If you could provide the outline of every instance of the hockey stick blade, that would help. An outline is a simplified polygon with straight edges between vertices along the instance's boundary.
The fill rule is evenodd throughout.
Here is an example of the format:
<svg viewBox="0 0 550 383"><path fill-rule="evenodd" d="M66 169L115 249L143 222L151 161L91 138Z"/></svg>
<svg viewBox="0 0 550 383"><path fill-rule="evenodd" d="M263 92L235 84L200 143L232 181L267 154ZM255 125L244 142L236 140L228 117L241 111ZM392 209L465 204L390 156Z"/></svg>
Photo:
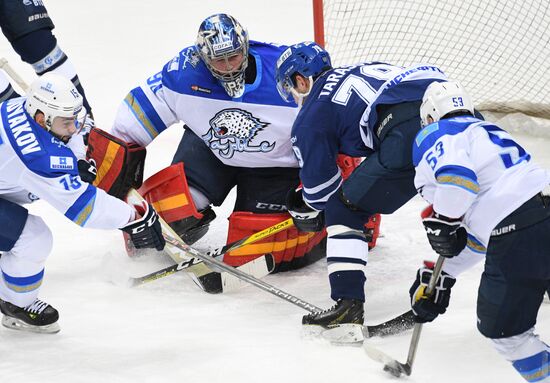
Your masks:
<svg viewBox="0 0 550 383"><path fill-rule="evenodd" d="M177 264L173 265L140 277L133 277L129 278L129 283L128 283L130 287L138 286L167 276L186 269L192 266L203 262L195 258L189 258L189 259L182 261Z"/></svg>
<svg viewBox="0 0 550 383"><path fill-rule="evenodd" d="M275 268L275 262L272 254L266 254L242 265L236 268L257 278L261 278L273 272ZM233 291L249 284L233 275L226 272L221 272L221 286L224 293Z"/></svg>
<svg viewBox="0 0 550 383"><path fill-rule="evenodd" d="M363 344L363 347L365 351L370 358L383 364L384 364L384 370L396 377L399 377L403 373L410 377L411 371L411 367L407 364L403 364L376 348L369 344L366 340Z"/></svg>
<svg viewBox="0 0 550 383"><path fill-rule="evenodd" d="M384 371L388 372L397 378L403 373L410 377L411 373L423 326L423 323L415 323L413 333L411 339L406 363L401 363L379 350L371 346L368 342L364 342L364 348L368 356L377 361L384 363ZM426 296L430 297L434 290L437 281L441 273L445 258L441 256L439 256L434 268L433 272L425 292Z"/></svg>
<svg viewBox="0 0 550 383"><path fill-rule="evenodd" d="M414 327L415 324L414 319L414 313L410 310L393 318L387 321L381 323L377 325L366 326L368 331L369 337L383 337L397 334L410 329Z"/></svg>

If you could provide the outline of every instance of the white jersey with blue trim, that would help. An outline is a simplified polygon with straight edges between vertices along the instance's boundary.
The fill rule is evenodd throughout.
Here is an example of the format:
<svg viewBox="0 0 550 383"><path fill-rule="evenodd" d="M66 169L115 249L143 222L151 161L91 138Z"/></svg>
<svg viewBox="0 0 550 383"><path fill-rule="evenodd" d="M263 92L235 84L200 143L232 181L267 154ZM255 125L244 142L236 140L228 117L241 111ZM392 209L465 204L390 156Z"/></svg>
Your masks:
<svg viewBox="0 0 550 383"><path fill-rule="evenodd" d="M194 46L183 49L177 56L165 65L162 71L151 77L145 83L131 91L120 106L112 130L113 134L127 141L146 146L159 134L170 126L183 121L195 134L203 139L205 143L224 164L241 167L299 167L290 145L290 133L293 122L298 112L297 104L284 102L277 91L274 76L276 60L286 47L251 41L249 52L256 66L256 78L253 84L246 84L244 93L239 99L228 96L219 82L212 75L199 56Z"/></svg>
<svg viewBox="0 0 550 383"><path fill-rule="evenodd" d="M91 228L114 229L122 227L133 218L133 208L124 202L109 195L102 190L82 181L79 176L76 157L65 145L37 124L25 111L25 98L15 98L0 104L0 197L17 203L30 202L38 198L43 199L78 225ZM28 195L27 201L23 201L19 196L23 194Z"/></svg>
<svg viewBox="0 0 550 383"><path fill-rule="evenodd" d="M317 79L294 124L292 132L293 147L299 160L301 168L300 177L304 187L303 192L304 200L315 209L322 210L330 197L340 186L342 179L336 160L338 153L356 157L365 157L377 150L380 143L372 131L377 119L377 105L389 105L422 100L425 89L432 81L442 81L447 78L439 68L429 65L418 65L406 68L378 62L366 62L358 65L336 68L325 73Z"/></svg>
<svg viewBox="0 0 550 383"><path fill-rule="evenodd" d="M550 177L546 170L531 161L531 155L523 148L505 131L493 124L471 117L455 117L425 126L418 134L413 145L413 161L416 169L415 186L424 199L433 205L434 210L438 213L451 218L461 218L468 232L467 248L460 255L446 262L445 270L454 276L463 270L463 265L476 262L466 259L477 253L479 261L485 253L492 231L499 222L544 188L550 183Z"/></svg>

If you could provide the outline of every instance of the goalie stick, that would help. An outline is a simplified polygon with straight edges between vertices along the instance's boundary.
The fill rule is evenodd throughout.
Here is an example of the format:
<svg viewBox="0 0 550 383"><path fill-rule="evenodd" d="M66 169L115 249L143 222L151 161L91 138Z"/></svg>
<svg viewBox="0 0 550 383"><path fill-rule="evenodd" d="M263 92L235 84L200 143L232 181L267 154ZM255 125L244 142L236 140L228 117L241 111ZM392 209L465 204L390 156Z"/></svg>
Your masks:
<svg viewBox="0 0 550 383"><path fill-rule="evenodd" d="M244 238L208 252L205 254L214 257L218 257L224 254L237 249L256 242L263 239L287 229L293 227L292 219L288 219L263 230ZM203 262L202 260L196 258L184 259L178 263L156 271L141 277L134 278L130 278L130 285L133 286L139 285L153 281L173 274L180 271L188 271L189 268ZM264 260L268 266L269 272L273 271L274 266L274 261L272 255Z"/></svg>
<svg viewBox="0 0 550 383"><path fill-rule="evenodd" d="M138 286L171 275L180 271L186 271L191 267L203 262L202 260L195 258L190 258L179 263L162 269L140 277L129 277L128 284L132 287ZM237 267L241 269L254 270L250 273L257 277L261 277L271 273L274 269L275 265L273 257L271 254L267 254ZM212 271L212 273L222 274L222 278L219 282L224 285L224 272L218 273L216 271ZM208 289L208 292L217 292L218 287L213 286ZM230 282L225 282L226 285L233 284ZM224 293L228 290L222 289Z"/></svg>
<svg viewBox="0 0 550 383"><path fill-rule="evenodd" d="M408 355L406 363L401 363L383 352L371 346L368 342L364 342L363 346L365 351L370 358L384 364L384 370L396 377L400 377L403 373L410 377L414 361L423 325L423 323L415 323L412 337L411 338ZM431 296L435 288L436 283L441 273L445 257L439 256L435 265L433 273L426 289L426 295Z"/></svg>

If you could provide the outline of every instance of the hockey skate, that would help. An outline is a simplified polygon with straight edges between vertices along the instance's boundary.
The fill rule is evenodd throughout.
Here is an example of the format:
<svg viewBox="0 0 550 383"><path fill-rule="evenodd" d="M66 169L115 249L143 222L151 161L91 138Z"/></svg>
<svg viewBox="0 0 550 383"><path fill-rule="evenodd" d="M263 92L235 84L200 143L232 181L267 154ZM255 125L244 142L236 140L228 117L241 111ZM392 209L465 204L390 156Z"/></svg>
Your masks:
<svg viewBox="0 0 550 383"><path fill-rule="evenodd" d="M8 328L25 331L39 333L56 333L61 330L57 322L59 317L58 311L50 305L37 299L30 305L24 308L19 307L0 299L0 310L4 315L2 319L2 325Z"/></svg>
<svg viewBox="0 0 550 383"><path fill-rule="evenodd" d="M319 336L328 340L334 344L361 344L368 335L364 333L364 311L363 302L358 300L340 299L332 308L319 312L314 312L303 317L302 322L304 329L304 334L308 337Z"/></svg>

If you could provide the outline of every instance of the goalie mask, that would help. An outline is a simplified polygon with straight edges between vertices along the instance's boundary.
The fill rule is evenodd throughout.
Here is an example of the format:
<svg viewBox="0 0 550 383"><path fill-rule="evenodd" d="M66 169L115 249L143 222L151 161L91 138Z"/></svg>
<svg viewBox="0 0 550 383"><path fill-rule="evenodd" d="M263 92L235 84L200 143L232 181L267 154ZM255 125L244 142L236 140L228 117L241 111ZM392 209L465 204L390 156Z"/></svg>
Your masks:
<svg viewBox="0 0 550 383"><path fill-rule="evenodd" d="M294 98L299 101L308 95L315 79L326 71L332 68L330 54L315 42L304 42L291 46L283 52L277 61L276 66L276 76L277 88L282 98L288 102L292 102ZM297 73L309 79L309 90L305 93L299 93L293 88L296 86L294 78Z"/></svg>
<svg viewBox="0 0 550 383"><path fill-rule="evenodd" d="M462 86L458 82L451 81L447 82L432 82L427 88L423 97L422 104L420 108L420 114L422 126L429 125L428 117L432 118L432 122L436 122L443 118L447 115L452 113L463 112L474 115L474 106L470 97Z"/></svg>
<svg viewBox="0 0 550 383"><path fill-rule="evenodd" d="M197 50L201 58L214 77L220 81L226 92L231 98L238 98L243 95L245 87L245 73L248 63L249 40L247 32L236 19L226 14L216 14L205 19L200 26L197 38L196 45Z"/></svg>
<svg viewBox="0 0 550 383"><path fill-rule="evenodd" d="M60 75L49 72L38 78L31 84L26 96L27 100L25 106L27 113L34 119L39 111L44 114L44 120L43 127L53 135L65 143L69 140L70 136L76 132L77 126L81 126L85 115L85 108L83 108L83 99L70 80Z"/></svg>

